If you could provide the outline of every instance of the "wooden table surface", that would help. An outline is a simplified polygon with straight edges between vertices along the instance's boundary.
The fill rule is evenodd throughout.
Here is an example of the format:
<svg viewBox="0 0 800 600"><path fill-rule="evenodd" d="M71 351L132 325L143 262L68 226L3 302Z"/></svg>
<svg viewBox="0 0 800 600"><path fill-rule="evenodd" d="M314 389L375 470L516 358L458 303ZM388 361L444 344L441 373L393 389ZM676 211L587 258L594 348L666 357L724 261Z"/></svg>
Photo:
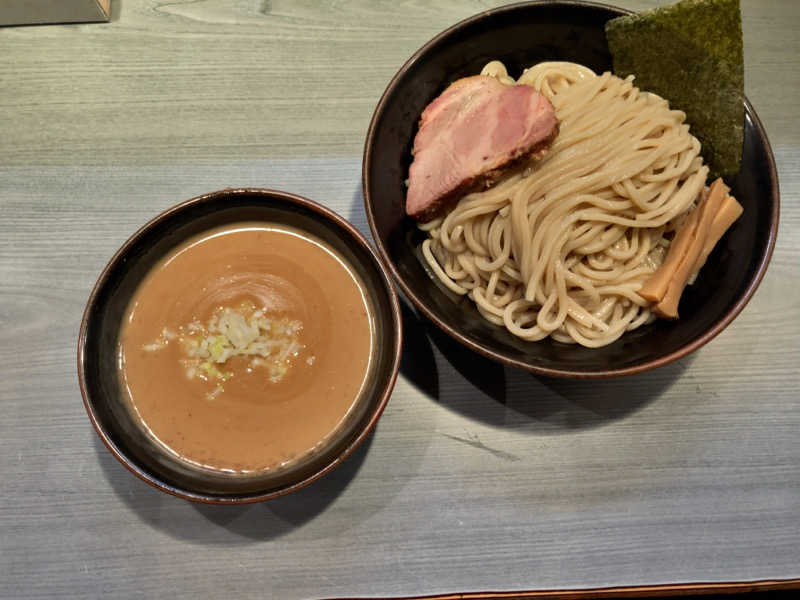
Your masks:
<svg viewBox="0 0 800 600"><path fill-rule="evenodd" d="M83 306L101 268L124 240L145 221L181 199L228 186L268 186L295 192L327 204L367 231L360 188L361 149L373 108L392 75L412 52L442 29L495 3L474 1L115 0L110 24L0 28L0 594L1 598L299 598L753 580L800 577L800 60L800 1L742 0L748 96L765 124L777 159L782 195L781 227L771 266L755 297L736 321L713 342L685 360L648 374L604 382L548 380L501 367L460 349L405 310L405 362L393 396L375 434L338 470L297 494L245 508L197 506L158 492L132 476L102 447L84 412L75 375L76 337ZM616 4L637 10L664 2L616 0Z"/></svg>

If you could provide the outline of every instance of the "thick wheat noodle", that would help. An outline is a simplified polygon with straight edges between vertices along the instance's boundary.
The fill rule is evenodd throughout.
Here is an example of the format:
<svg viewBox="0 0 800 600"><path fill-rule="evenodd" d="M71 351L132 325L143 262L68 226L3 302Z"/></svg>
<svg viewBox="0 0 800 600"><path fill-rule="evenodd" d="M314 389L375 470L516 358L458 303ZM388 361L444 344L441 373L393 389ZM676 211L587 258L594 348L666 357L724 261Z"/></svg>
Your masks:
<svg viewBox="0 0 800 600"><path fill-rule="evenodd" d="M487 320L526 340L554 339L596 348L655 318L637 291L663 260L669 244L669 235L699 198L709 172L700 155L700 144L689 132L684 113L670 109L665 99L636 89L632 78L622 79L607 73L598 75L578 64L552 62L535 65L514 82L502 64L493 60L482 71L508 85L529 84L552 101L561 129L548 154L541 160L508 175L491 188L465 196L447 215L420 226L429 236L422 244L422 254L438 279L453 292L470 297Z"/></svg>

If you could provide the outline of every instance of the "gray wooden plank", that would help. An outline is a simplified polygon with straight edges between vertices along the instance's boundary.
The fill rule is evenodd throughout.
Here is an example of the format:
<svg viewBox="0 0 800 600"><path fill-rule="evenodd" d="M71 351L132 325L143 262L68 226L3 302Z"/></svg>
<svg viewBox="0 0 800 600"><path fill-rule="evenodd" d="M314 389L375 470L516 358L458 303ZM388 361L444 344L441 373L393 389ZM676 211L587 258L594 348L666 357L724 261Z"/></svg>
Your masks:
<svg viewBox="0 0 800 600"><path fill-rule="evenodd" d="M159 1L123 0L118 20L113 23L0 29L0 52L14 59L0 61L0 118L6 133L0 141L0 165L153 163L289 156L360 155L369 118L382 91L399 66L430 37L460 19L503 2L455 1L430 3L398 2L313 2L242 0ZM779 93L781 89L799 89L800 75L789 65L800 49L795 31L800 23L796 5L789 1L743 1L747 94L763 113L777 144L797 133L791 117L798 105L796 95ZM634 10L665 3L651 0L619 3Z"/></svg>
<svg viewBox="0 0 800 600"><path fill-rule="evenodd" d="M0 439L0 470L5 474L0 514L8 596L22 590L34 596L110 594L149 597L165 587L178 597L229 591L249 598L268 588L276 597L425 592L469 589L555 587L777 577L796 574L800 472L796 354L787 352L799 335L797 319L774 328L774 314L797 314L797 270L769 271L763 287L739 319L714 342L687 360L650 374L598 384L540 379L484 361L480 367L492 375L489 385L463 377L465 353L412 318L406 320L413 351L433 374L407 369L369 446L330 478L292 497L245 509L197 508L154 491L128 474L95 440L83 412L74 376L74 342L83 302L101 266L128 234L159 210L193 194L214 189L216 182L284 187L325 201L364 227L358 190L359 160L355 158L228 164L210 172L204 167L104 168L40 167L34 193L29 184L30 168L0 170L0 194L7 206L27 213L2 238L4 327L23 347L0 347L0 359L12 373L0 383L5 414ZM797 253L798 240L787 236L775 256ZM37 227L35 217L53 216L47 227Z"/></svg>

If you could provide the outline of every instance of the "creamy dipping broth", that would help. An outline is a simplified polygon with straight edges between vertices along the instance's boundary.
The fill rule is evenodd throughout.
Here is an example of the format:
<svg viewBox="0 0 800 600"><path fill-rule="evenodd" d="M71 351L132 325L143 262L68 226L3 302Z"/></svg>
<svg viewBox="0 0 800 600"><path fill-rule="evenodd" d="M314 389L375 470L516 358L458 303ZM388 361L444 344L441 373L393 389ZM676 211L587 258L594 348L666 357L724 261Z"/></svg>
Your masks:
<svg viewBox="0 0 800 600"><path fill-rule="evenodd" d="M371 308L361 281L343 258L325 243L303 231L264 223L240 223L204 232L175 249L151 270L134 294L123 321L119 349L119 367L123 391L138 422L161 445L181 459L200 467L235 473L252 473L279 468L313 452L343 424L364 387L369 368L374 332Z"/></svg>

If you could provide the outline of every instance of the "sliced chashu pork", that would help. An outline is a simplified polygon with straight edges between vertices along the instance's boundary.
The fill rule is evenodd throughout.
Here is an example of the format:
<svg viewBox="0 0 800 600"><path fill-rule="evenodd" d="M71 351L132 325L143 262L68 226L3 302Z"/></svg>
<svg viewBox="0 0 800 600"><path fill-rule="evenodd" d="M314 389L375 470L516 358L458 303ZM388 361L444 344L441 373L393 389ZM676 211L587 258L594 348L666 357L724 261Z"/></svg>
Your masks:
<svg viewBox="0 0 800 600"><path fill-rule="evenodd" d="M421 221L431 220L465 194L480 188L489 186L509 167L523 159L543 156L558 133L558 124L553 107L549 100L527 85L508 86L489 76L479 75L458 80L452 84L424 110L414 142L412 163L410 167L405 213Z"/></svg>

